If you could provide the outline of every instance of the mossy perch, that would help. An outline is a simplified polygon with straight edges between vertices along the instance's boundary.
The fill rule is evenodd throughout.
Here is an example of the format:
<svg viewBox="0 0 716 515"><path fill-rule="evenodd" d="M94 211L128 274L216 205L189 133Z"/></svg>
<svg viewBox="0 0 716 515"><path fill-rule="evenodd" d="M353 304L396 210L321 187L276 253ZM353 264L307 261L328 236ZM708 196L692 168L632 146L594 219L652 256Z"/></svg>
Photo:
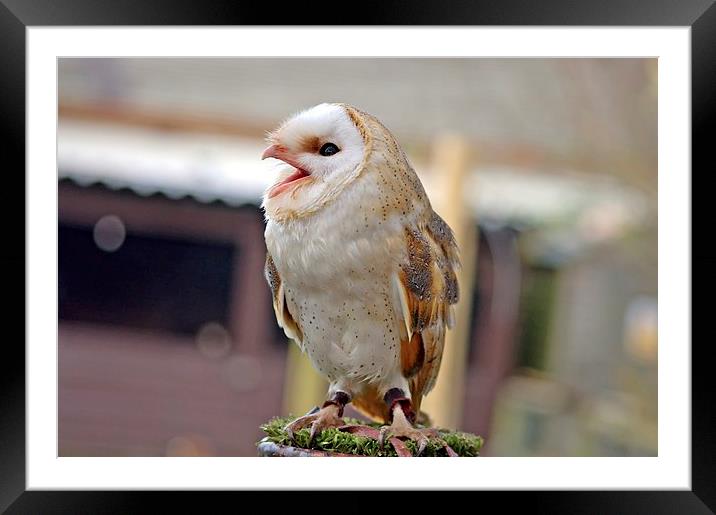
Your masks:
<svg viewBox="0 0 716 515"><path fill-rule="evenodd" d="M267 436L257 443L261 450L290 447L312 451L320 451L312 455L344 455L374 457L398 457L392 446L388 445L381 448L377 441L373 439L348 433L332 428L319 433L310 447L308 445L310 430L306 428L300 430L295 433L295 441L291 440L283 429L293 419L277 417L260 426ZM479 456L479 452L484 442L482 437L467 433L440 430L439 433L446 443L461 457L474 457ZM443 457L447 456L445 449L439 441L431 440L421 456L426 457ZM377 423L367 423L363 421L345 417L346 424L361 424L377 428L381 425ZM418 451L415 442L406 441L406 445L413 455ZM309 455L308 453L294 452L291 455Z"/></svg>

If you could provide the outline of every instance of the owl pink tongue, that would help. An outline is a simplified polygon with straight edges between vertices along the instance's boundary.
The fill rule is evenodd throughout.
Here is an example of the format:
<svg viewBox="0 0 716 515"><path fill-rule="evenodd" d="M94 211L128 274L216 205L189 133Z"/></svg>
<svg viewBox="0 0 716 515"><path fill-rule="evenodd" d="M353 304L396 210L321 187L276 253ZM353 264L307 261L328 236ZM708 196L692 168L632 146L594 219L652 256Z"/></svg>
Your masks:
<svg viewBox="0 0 716 515"><path fill-rule="evenodd" d="M269 192L268 197L272 198L282 193L286 190L290 188L293 183L310 176L308 172L297 167L294 172L290 175L272 187Z"/></svg>

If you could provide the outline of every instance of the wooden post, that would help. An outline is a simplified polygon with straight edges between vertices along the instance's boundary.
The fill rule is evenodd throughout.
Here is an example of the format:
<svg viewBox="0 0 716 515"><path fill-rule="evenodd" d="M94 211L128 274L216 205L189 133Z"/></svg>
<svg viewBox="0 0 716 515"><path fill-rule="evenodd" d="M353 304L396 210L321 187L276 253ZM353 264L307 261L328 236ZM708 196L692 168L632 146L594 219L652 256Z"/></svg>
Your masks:
<svg viewBox="0 0 716 515"><path fill-rule="evenodd" d="M438 214L443 217L453 230L460 249L462 266L457 275L460 289L460 298L456 308L456 323L453 329L447 331L442 363L435 388L424 399L422 409L429 414L435 426L456 429L461 424L469 341L470 319L472 295L472 285L475 267L477 237L474 220L463 200L463 191L470 159L468 145L462 137L452 134L446 134L436 140L433 167L436 190L431 196L433 207Z"/></svg>

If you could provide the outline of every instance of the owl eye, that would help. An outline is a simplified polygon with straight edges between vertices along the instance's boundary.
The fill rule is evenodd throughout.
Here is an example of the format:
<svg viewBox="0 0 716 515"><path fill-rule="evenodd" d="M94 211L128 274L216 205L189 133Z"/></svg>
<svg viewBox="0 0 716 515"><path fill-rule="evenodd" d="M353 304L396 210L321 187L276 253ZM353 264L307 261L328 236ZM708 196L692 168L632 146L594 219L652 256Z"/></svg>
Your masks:
<svg viewBox="0 0 716 515"><path fill-rule="evenodd" d="M320 155L325 156L331 156L339 152L340 150L337 145L336 145L332 143L326 143L320 148L319 153Z"/></svg>

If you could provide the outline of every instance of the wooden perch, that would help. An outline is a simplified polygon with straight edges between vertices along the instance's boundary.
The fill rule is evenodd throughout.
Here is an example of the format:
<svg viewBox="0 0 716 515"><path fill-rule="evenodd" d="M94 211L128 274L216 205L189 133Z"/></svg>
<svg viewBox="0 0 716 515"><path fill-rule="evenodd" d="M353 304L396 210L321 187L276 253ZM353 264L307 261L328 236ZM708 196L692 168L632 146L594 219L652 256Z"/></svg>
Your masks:
<svg viewBox="0 0 716 515"><path fill-rule="evenodd" d="M390 444L382 448L376 440L331 428L319 433L310 446L308 444L310 431L307 427L296 432L294 442L283 429L293 419L289 418L275 418L260 426L267 436L257 443L259 456L286 457L320 457L343 456L386 457L398 456L395 450ZM484 442L482 437L467 433L444 430L440 430L440 435L444 442L436 439L431 441L421 456L428 457L447 456L444 446L445 442L461 457L477 457ZM346 424L366 425L377 428L381 425L345 417ZM407 440L404 445L414 456L417 451L416 443Z"/></svg>

